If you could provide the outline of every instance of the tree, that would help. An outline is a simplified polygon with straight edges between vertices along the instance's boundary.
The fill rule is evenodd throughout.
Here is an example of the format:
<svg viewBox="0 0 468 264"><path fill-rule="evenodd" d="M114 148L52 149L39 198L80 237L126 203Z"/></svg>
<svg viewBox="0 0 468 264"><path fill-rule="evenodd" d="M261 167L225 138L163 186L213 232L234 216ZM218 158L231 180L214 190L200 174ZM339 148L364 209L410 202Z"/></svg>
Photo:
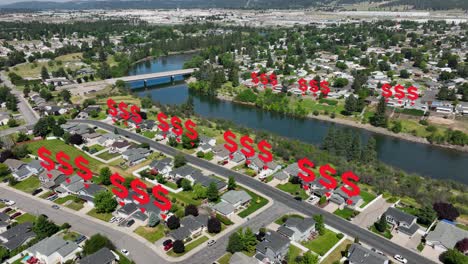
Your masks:
<svg viewBox="0 0 468 264"><path fill-rule="evenodd" d="M184 155L182 154L178 154L174 156L174 167L176 168L184 166L186 163L186 159Z"/></svg>
<svg viewBox="0 0 468 264"><path fill-rule="evenodd" d="M71 96L71 94L69 90L64 90L66 89L62 90L61 89L60 95L65 102L70 102Z"/></svg>
<svg viewBox="0 0 468 264"><path fill-rule="evenodd" d="M387 125L388 119L385 113L386 109L386 105L387 105L383 96L380 99L380 100L377 107L377 112L373 115L375 116L371 117L370 122L373 126L382 127L387 127Z"/></svg>
<svg viewBox="0 0 468 264"><path fill-rule="evenodd" d="M347 97L345 101L345 109L344 114L346 115L350 115L357 110L357 99L353 96L355 95L351 95Z"/></svg>
<svg viewBox="0 0 468 264"><path fill-rule="evenodd" d="M410 76L409 72L405 69L401 69L403 70L400 70L400 74L399 74L401 78L402 78L406 79L410 77Z"/></svg>
<svg viewBox="0 0 468 264"><path fill-rule="evenodd" d="M180 240L176 240L173 244L173 249L174 253L181 253L185 252L185 247L183 241Z"/></svg>
<svg viewBox="0 0 468 264"><path fill-rule="evenodd" d="M323 215L319 214L314 216L314 219L316 223L315 225L315 229L319 232L320 235L324 235L325 233L325 227Z"/></svg>
<svg viewBox="0 0 468 264"><path fill-rule="evenodd" d="M52 133L53 135L57 137L61 137L63 136L65 132L64 129L63 129L59 126L57 125L55 125L51 127Z"/></svg>
<svg viewBox="0 0 468 264"><path fill-rule="evenodd" d="M428 206L424 206L423 208L419 209L416 215L418 217L417 222L421 224L428 225L430 225L434 220L437 216L435 211L434 211L432 207Z"/></svg>
<svg viewBox="0 0 468 264"><path fill-rule="evenodd" d="M185 207L185 216L191 215L195 216L199 216L197 215L199 214L197 206L192 204L190 204Z"/></svg>
<svg viewBox="0 0 468 264"><path fill-rule="evenodd" d="M230 176L228 180L228 190L233 190L237 188L237 185L234 177L232 176Z"/></svg>
<svg viewBox="0 0 468 264"><path fill-rule="evenodd" d="M307 251L307 252L303 254L301 261L298 263L303 264L318 264L319 262L319 260L318 256L312 253L310 252L312 251Z"/></svg>
<svg viewBox="0 0 468 264"><path fill-rule="evenodd" d="M151 97L147 96L140 99L140 101L141 107L145 109L149 109L152 108L153 104Z"/></svg>
<svg viewBox="0 0 468 264"><path fill-rule="evenodd" d="M79 145L83 144L84 141L83 140L82 136L78 134L74 134L72 135L71 135L69 139L69 143L75 145Z"/></svg>
<svg viewBox="0 0 468 264"><path fill-rule="evenodd" d="M160 221L158 217L155 213L151 212L149 216L148 225L150 227L155 227Z"/></svg>
<svg viewBox="0 0 468 264"><path fill-rule="evenodd" d="M241 252L244 248L239 232L234 232L229 238L228 244L226 250L231 253L233 254L236 252Z"/></svg>
<svg viewBox="0 0 468 264"><path fill-rule="evenodd" d="M190 149L197 148L199 144L199 140L198 136L197 138L193 140L189 138L186 134L183 134L182 137L182 146L186 149ZM193 142L193 146L192 144Z"/></svg>
<svg viewBox="0 0 468 264"><path fill-rule="evenodd" d="M218 200L219 198L219 192L216 184L213 180L209 185L207 189L207 190L206 194L209 201L214 202Z"/></svg>
<svg viewBox="0 0 468 264"><path fill-rule="evenodd" d="M19 126L19 125L15 119L11 118L10 118L7 123L8 127L15 127Z"/></svg>
<svg viewBox="0 0 468 264"><path fill-rule="evenodd" d="M446 219L452 221L456 220L456 218L460 215L457 209L451 204L449 203L439 202L433 204L433 208L436 212L437 214L439 219Z"/></svg>
<svg viewBox="0 0 468 264"><path fill-rule="evenodd" d="M10 172L10 171L9 167L5 164L1 163L0 166L0 177L2 177L7 176Z"/></svg>
<svg viewBox="0 0 468 264"><path fill-rule="evenodd" d="M361 160L362 153L361 150L361 139L359 135L357 134L356 133L353 137L352 143L351 144L350 149L347 156L348 156L348 160Z"/></svg>
<svg viewBox="0 0 468 264"><path fill-rule="evenodd" d="M26 86L23 90L24 97L28 97L30 92L31 92L31 90L29 86Z"/></svg>
<svg viewBox="0 0 468 264"><path fill-rule="evenodd" d="M178 143L175 137L169 137L168 142L169 146L174 147L175 147L179 144Z"/></svg>
<svg viewBox="0 0 468 264"><path fill-rule="evenodd" d="M247 227L243 233L241 228L239 231L241 235L241 239L243 246L243 250L249 252L254 252L257 242L256 236L255 235L249 227Z"/></svg>
<svg viewBox="0 0 468 264"><path fill-rule="evenodd" d="M114 197L112 193L106 190L102 190L95 194L93 201L95 205L96 212L99 213L108 213L113 212L116 208L118 204Z"/></svg>
<svg viewBox="0 0 468 264"><path fill-rule="evenodd" d="M211 233L217 233L221 232L222 228L220 220L215 217L210 217L212 218L209 218L207 225L208 232Z"/></svg>
<svg viewBox="0 0 468 264"><path fill-rule="evenodd" d="M365 163L372 163L376 161L377 160L376 141L374 137L370 137L362 153L362 161Z"/></svg>
<svg viewBox="0 0 468 264"><path fill-rule="evenodd" d="M110 240L106 237L98 233L92 236L87 240L86 240L84 245L83 248L83 253L84 255L88 255L92 254L105 247L109 248L109 249L114 251L115 247Z"/></svg>
<svg viewBox="0 0 468 264"><path fill-rule="evenodd" d="M380 232L385 232L385 231L387 228L387 223L386 218L384 213L380 218L379 221L375 222L375 224L374 224L376 229Z"/></svg>
<svg viewBox="0 0 468 264"><path fill-rule="evenodd" d="M24 145L16 145L12 150L13 154L16 158L21 159L27 157L31 152L28 147L27 144L22 144Z"/></svg>
<svg viewBox="0 0 468 264"><path fill-rule="evenodd" d="M468 252L468 238L465 238L461 240L456 243L455 248L460 251L460 252L466 254L464 253Z"/></svg>
<svg viewBox="0 0 468 264"><path fill-rule="evenodd" d="M167 227L172 230L176 229L180 227L180 220L177 216L173 215L170 217L169 217L166 223Z"/></svg>
<svg viewBox="0 0 468 264"><path fill-rule="evenodd" d="M349 84L349 83L348 79L344 78L338 78L334 81L333 86L336 87L340 88L344 87Z"/></svg>
<svg viewBox="0 0 468 264"><path fill-rule="evenodd" d="M46 237L52 236L54 234L59 231L59 227L53 223L54 222L48 220L45 216L41 215L35 220L32 229L36 234L37 238L42 239Z"/></svg>
<svg viewBox="0 0 468 264"><path fill-rule="evenodd" d="M0 247L0 262L2 262L10 256L10 254L9 250L4 247Z"/></svg>
<svg viewBox="0 0 468 264"><path fill-rule="evenodd" d="M462 253L455 249L449 249L440 255L440 260L445 264L464 264L468 263L468 256L466 256Z"/></svg>
<svg viewBox="0 0 468 264"><path fill-rule="evenodd" d="M47 121L45 118L40 118L35 125L33 129L33 133L35 136L39 136L45 138L49 132L49 129Z"/></svg>
<svg viewBox="0 0 468 264"><path fill-rule="evenodd" d="M402 130L402 125L401 121L395 121L393 127L391 128L392 132L396 133L400 133Z"/></svg>
<svg viewBox="0 0 468 264"><path fill-rule="evenodd" d="M101 184L105 185L107 186L111 184L110 178L112 174L111 169L110 171L109 167L105 167L101 169L100 172L99 176Z"/></svg>
<svg viewBox="0 0 468 264"><path fill-rule="evenodd" d="M193 192L194 199L205 199L207 196L207 189L200 184L201 183L197 183L192 187L193 189L192 194Z"/></svg>
<svg viewBox="0 0 468 264"><path fill-rule="evenodd" d="M327 201L326 196L322 196L319 201L319 205L324 205Z"/></svg>
<svg viewBox="0 0 468 264"><path fill-rule="evenodd" d="M41 76L42 80L45 80L50 78L49 72L48 71L46 67L44 65L41 69Z"/></svg>

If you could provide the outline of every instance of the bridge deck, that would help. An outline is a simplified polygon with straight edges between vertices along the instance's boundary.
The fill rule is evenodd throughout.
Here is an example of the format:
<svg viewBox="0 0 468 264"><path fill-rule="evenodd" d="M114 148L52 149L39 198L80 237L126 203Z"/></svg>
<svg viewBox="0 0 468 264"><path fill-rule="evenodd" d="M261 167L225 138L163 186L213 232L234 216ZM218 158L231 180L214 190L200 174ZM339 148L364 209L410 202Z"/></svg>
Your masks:
<svg viewBox="0 0 468 264"><path fill-rule="evenodd" d="M109 79L106 80L106 82L114 84L117 80L122 80L126 82L143 80L150 79L180 75L190 74L197 70L196 68L189 68L191 69L186 69L170 71L156 73L144 74L137 75L131 76L121 77Z"/></svg>

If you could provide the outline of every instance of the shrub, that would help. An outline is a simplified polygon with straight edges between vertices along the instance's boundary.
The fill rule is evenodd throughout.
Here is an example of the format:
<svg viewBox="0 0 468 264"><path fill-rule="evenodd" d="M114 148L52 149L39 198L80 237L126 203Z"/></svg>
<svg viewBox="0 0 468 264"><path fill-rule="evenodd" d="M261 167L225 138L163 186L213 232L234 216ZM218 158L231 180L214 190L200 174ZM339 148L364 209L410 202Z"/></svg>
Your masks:
<svg viewBox="0 0 468 264"><path fill-rule="evenodd" d="M335 236L339 239L341 239L345 236L341 233L339 233Z"/></svg>
<svg viewBox="0 0 468 264"><path fill-rule="evenodd" d="M318 116L319 115L319 111L318 110L314 110L313 113L313 115Z"/></svg>

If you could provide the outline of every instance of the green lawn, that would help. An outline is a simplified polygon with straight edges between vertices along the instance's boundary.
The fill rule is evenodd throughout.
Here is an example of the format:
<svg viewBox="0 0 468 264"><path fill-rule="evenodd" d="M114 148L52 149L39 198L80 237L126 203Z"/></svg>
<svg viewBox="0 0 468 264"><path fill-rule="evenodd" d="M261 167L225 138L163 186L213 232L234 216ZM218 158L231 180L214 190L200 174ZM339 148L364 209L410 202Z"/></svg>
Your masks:
<svg viewBox="0 0 468 264"><path fill-rule="evenodd" d="M72 201L76 198L74 196L70 195L67 196L58 198L54 202L61 205L68 201Z"/></svg>
<svg viewBox="0 0 468 264"><path fill-rule="evenodd" d="M28 143L28 148L33 155L37 155L38 149L43 146L52 152L51 157L54 157L56 153L60 151L64 152L70 156L70 160L73 160L79 156L83 156L89 163L88 167L91 168L99 169L103 164L89 156L85 152L81 151L74 147L66 144L63 141L56 139L52 140L44 140Z"/></svg>
<svg viewBox="0 0 468 264"><path fill-rule="evenodd" d="M289 215L285 215L281 217L276 220L275 221L276 224L280 225L284 224L287 219L291 217L300 218L300 219L304 219L304 217L300 215L294 214L287 214Z"/></svg>
<svg viewBox="0 0 468 264"><path fill-rule="evenodd" d="M134 264L134 262L129 259L121 253L117 251L115 252L119 255L119 259L118 263L121 264Z"/></svg>
<svg viewBox="0 0 468 264"><path fill-rule="evenodd" d="M212 160L214 157L214 153L210 151L211 152L206 153L203 158L203 159L211 161L209 160Z"/></svg>
<svg viewBox="0 0 468 264"><path fill-rule="evenodd" d="M301 187L300 184L293 184L289 182L288 183L282 184L278 184L276 187L281 190L289 193L294 196L299 196L304 200L308 198L309 197L306 193Z"/></svg>
<svg viewBox="0 0 468 264"><path fill-rule="evenodd" d="M87 214L91 216L101 220L104 221L108 222L112 217L112 214L110 213L97 213L95 208L91 210L87 213Z"/></svg>
<svg viewBox="0 0 468 264"><path fill-rule="evenodd" d="M65 206L73 210L77 211L81 210L84 206L84 202L76 202L74 201L70 203Z"/></svg>
<svg viewBox="0 0 468 264"><path fill-rule="evenodd" d="M265 198L256 194L257 193L252 192L249 190L245 190L252 198L250 203L248 207L239 213L238 216L244 218L251 214L257 210L264 206L268 203L268 200Z"/></svg>
<svg viewBox="0 0 468 264"><path fill-rule="evenodd" d="M460 224L456 224L456 226L460 228L468 231L468 226L466 225Z"/></svg>
<svg viewBox="0 0 468 264"><path fill-rule="evenodd" d="M326 258L322 260L321 264L332 264L336 261L338 261L342 258L347 246L352 244L353 242L349 240L345 240L329 254Z"/></svg>
<svg viewBox="0 0 468 264"><path fill-rule="evenodd" d="M81 236L77 233L72 231L66 231L63 236L63 239L66 240L70 241L74 241Z"/></svg>
<svg viewBox="0 0 468 264"><path fill-rule="evenodd" d="M387 228L384 233L379 232L375 227L373 224L370 228L371 231L382 236L386 238L390 239L394 236L389 232L391 231Z"/></svg>
<svg viewBox="0 0 468 264"><path fill-rule="evenodd" d="M33 215L28 213L26 213L14 219L19 223L29 222L33 223L35 221L36 217L36 216Z"/></svg>
<svg viewBox="0 0 468 264"><path fill-rule="evenodd" d="M339 241L337 234L330 230L326 229L325 234L321 236L319 236L312 240L306 242L302 242L301 244L316 253L323 256L329 250Z"/></svg>
<svg viewBox="0 0 468 264"><path fill-rule="evenodd" d="M189 191L181 191L183 192L175 193L169 193L169 195L171 198L175 198L179 203L181 202L185 204L185 205L189 204L193 204L198 206L201 205L201 200L197 200L193 198L193 192Z"/></svg>
<svg viewBox="0 0 468 264"><path fill-rule="evenodd" d="M157 133L158 132L150 131L145 131L141 134L144 136L148 138L153 139Z"/></svg>
<svg viewBox="0 0 468 264"><path fill-rule="evenodd" d="M155 228L140 226L133 232L143 237L147 240L153 243L160 239L164 237L164 227L162 224L158 224Z"/></svg>
<svg viewBox="0 0 468 264"><path fill-rule="evenodd" d="M45 199L51 194L54 193L52 191L48 191L44 193L39 196L40 198Z"/></svg>
<svg viewBox="0 0 468 264"><path fill-rule="evenodd" d="M179 189L178 188L177 184L173 182L169 181L167 181L162 185L164 185L175 190Z"/></svg>
<svg viewBox="0 0 468 264"><path fill-rule="evenodd" d="M228 252L216 261L220 264L229 264L230 260L230 259L232 256L232 254Z"/></svg>
<svg viewBox="0 0 468 264"><path fill-rule="evenodd" d="M172 249L167 253L170 256L177 257L182 256L191 250L207 241L209 239L207 236L203 236L196 239L185 245L185 252L179 254L175 253L174 253Z"/></svg>
<svg viewBox="0 0 468 264"><path fill-rule="evenodd" d="M27 193L31 193L36 189L40 187L40 182L37 176L31 176L26 179L20 182L13 186L14 188L22 191Z"/></svg>
<svg viewBox="0 0 468 264"><path fill-rule="evenodd" d="M6 207L6 205L5 204L0 202L0 209Z"/></svg>
<svg viewBox="0 0 468 264"><path fill-rule="evenodd" d="M360 207L361 208L363 208L369 203L376 198L376 196L368 192L361 190L360 195L362 198L364 202L363 203Z"/></svg>
<svg viewBox="0 0 468 264"><path fill-rule="evenodd" d="M106 151L98 155L97 156L97 157L107 161L108 160L112 159L113 158L117 157L121 155L120 153L109 153L109 151Z"/></svg>
<svg viewBox="0 0 468 264"><path fill-rule="evenodd" d="M357 215L359 213L353 210L348 208L343 208L345 209L337 209L334 213L334 214L339 216L347 220L351 220L352 217Z"/></svg>
<svg viewBox="0 0 468 264"><path fill-rule="evenodd" d="M302 251L301 249L293 245L290 245L287 256L288 256L287 261L287 263L296 263L296 259L300 254L301 256Z"/></svg>
<svg viewBox="0 0 468 264"><path fill-rule="evenodd" d="M97 151L98 152L106 148L98 144L96 144L89 147L90 151L92 149L96 149Z"/></svg>
<svg viewBox="0 0 468 264"><path fill-rule="evenodd" d="M100 134L103 135L109 133L105 130L99 129L98 128L95 132Z"/></svg>

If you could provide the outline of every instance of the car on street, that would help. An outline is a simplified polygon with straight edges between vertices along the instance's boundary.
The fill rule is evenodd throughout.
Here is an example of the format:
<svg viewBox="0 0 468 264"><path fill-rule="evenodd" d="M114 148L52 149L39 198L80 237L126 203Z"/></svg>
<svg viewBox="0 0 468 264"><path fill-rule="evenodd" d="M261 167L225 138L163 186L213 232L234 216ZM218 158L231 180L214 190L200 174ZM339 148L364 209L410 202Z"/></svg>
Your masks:
<svg viewBox="0 0 468 264"><path fill-rule="evenodd" d="M214 245L216 242L215 240L211 240L207 242L207 245L210 246Z"/></svg>
<svg viewBox="0 0 468 264"><path fill-rule="evenodd" d="M11 218L9 219L13 219L23 214L21 212L17 212L15 213L9 217Z"/></svg>
<svg viewBox="0 0 468 264"><path fill-rule="evenodd" d="M376 252L376 253L381 255L384 256L384 253L383 252L378 250L374 248L371 248L372 251Z"/></svg>
<svg viewBox="0 0 468 264"><path fill-rule="evenodd" d="M34 196L43 191L43 189L41 188L37 188L39 189L35 189L32 193L33 197Z"/></svg>
<svg viewBox="0 0 468 264"><path fill-rule="evenodd" d="M52 205L51 207L54 209L59 209L61 208L57 205Z"/></svg>
<svg viewBox="0 0 468 264"><path fill-rule="evenodd" d="M125 255L126 256L130 255L129 254L129 251L125 249L121 249L121 253Z"/></svg>
<svg viewBox="0 0 468 264"><path fill-rule="evenodd" d="M112 217L109 221L109 223L113 223L117 221L117 217Z"/></svg>
<svg viewBox="0 0 468 264"><path fill-rule="evenodd" d="M407 264L406 263L408 262L406 258L405 258L400 255L395 255L394 258L395 259L400 262L403 263Z"/></svg>
<svg viewBox="0 0 468 264"><path fill-rule="evenodd" d="M173 243L171 239L171 241L165 245L164 246L164 251L168 251L169 250L173 247Z"/></svg>
<svg viewBox="0 0 468 264"><path fill-rule="evenodd" d="M15 204L15 202L11 200L5 199L3 201L7 206L11 206Z"/></svg>
<svg viewBox="0 0 468 264"><path fill-rule="evenodd" d="M298 201L302 201L302 197L298 196L295 196L294 199Z"/></svg>
<svg viewBox="0 0 468 264"><path fill-rule="evenodd" d="M132 219L128 221L126 225L127 227L131 227L135 222L136 221Z"/></svg>

